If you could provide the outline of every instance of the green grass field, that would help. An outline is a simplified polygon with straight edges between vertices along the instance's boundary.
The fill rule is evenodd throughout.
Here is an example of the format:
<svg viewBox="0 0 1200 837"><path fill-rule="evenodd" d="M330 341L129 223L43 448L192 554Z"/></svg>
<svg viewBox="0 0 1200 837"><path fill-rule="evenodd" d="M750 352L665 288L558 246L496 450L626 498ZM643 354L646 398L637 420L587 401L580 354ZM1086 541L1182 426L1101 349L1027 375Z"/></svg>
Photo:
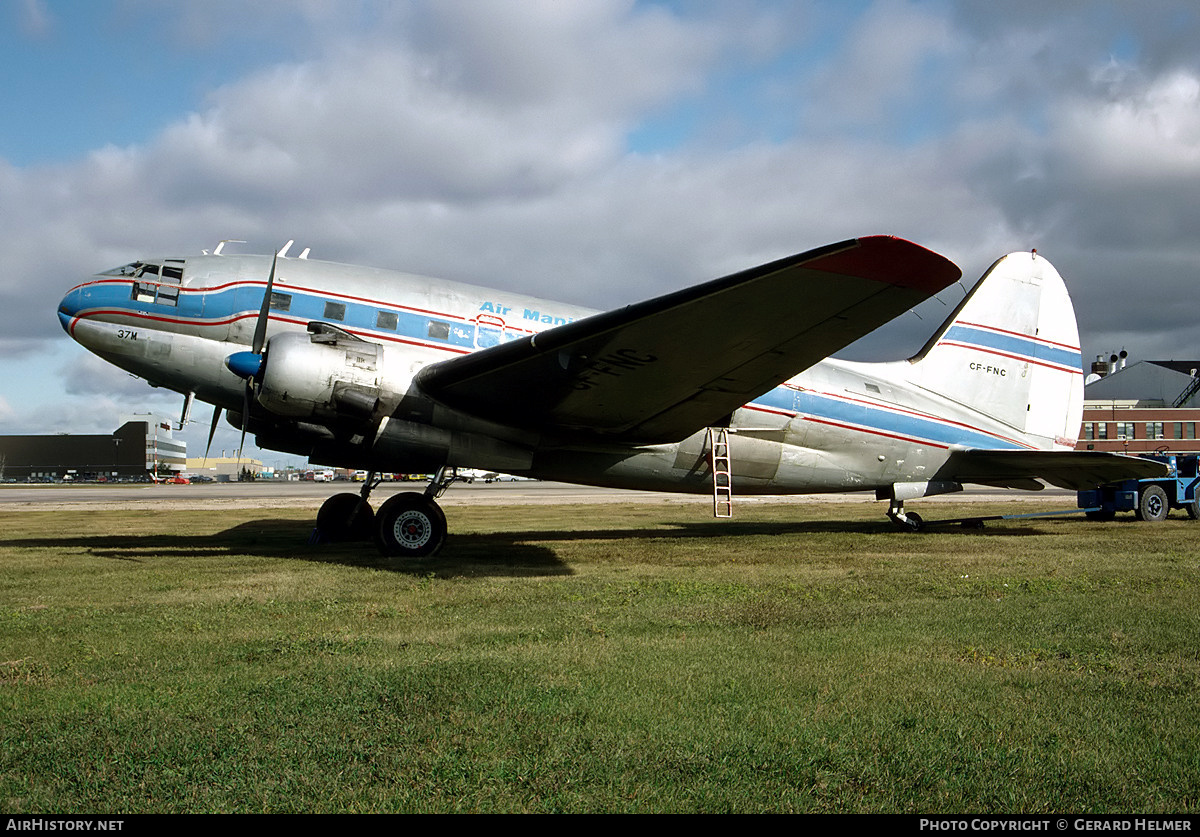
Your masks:
<svg viewBox="0 0 1200 837"><path fill-rule="evenodd" d="M447 507L453 537L440 557L414 565L387 563L367 547L306 547L312 517L298 511L3 512L0 539L0 808L8 813L79 812L1195 812L1200 810L1200 547L1200 524L1174 517L1164 524L1047 519L907 536L890 529L878 504L742 504L734 521L711 521L702 500L692 505ZM981 513L980 505L920 507L926 518Z"/></svg>

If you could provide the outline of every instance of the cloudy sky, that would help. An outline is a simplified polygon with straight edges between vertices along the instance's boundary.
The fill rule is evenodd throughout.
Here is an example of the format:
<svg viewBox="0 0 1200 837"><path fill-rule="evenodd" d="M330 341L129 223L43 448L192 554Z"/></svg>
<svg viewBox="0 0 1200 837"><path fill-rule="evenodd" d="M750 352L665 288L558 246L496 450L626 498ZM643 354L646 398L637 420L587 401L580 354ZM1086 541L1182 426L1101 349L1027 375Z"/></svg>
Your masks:
<svg viewBox="0 0 1200 837"><path fill-rule="evenodd" d="M233 237L243 252L269 252L291 238L320 258L403 269L600 307L623 304L851 236L894 233L939 251L962 266L967 287L1001 254L1034 247L1054 263L1073 291L1086 359L1125 347L1135 359L1200 359L1200 12L1195 2L868 1L411 0L6 0L0 14L0 326L0 432L112 432L121 411L179 412L181 396L163 394L93 358L62 334L54 314L57 299L88 274L144 256L193 254ZM956 286L851 351L858 359L894 359L915 350L964 292ZM202 450L209 410L199 408L188 444ZM228 427L215 447L236 448L238 432Z"/></svg>

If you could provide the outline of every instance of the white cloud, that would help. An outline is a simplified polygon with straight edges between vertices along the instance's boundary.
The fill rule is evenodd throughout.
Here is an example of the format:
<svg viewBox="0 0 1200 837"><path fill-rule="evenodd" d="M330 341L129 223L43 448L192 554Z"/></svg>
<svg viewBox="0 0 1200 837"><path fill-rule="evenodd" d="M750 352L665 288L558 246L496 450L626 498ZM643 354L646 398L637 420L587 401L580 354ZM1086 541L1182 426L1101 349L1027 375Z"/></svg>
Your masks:
<svg viewBox="0 0 1200 837"><path fill-rule="evenodd" d="M1147 179L1159 183L1164 179L1200 176L1200 78L1191 71L1177 70L1133 85L1123 84L1122 96L1109 99L1077 99L1066 103L1058 120L1058 139L1076 166L1112 182L1143 181Z"/></svg>
<svg viewBox="0 0 1200 837"><path fill-rule="evenodd" d="M936 79L941 86L943 72L931 72L937 64L960 52L962 48L944 17L932 8L888 0L874 5L867 10L848 34L842 51L824 68L813 76L807 96L819 102L809 121L810 130L822 131L870 128L879 129L897 120L906 111L919 107L930 83Z"/></svg>
<svg viewBox="0 0 1200 837"><path fill-rule="evenodd" d="M19 19L21 28L26 33L38 37L48 34L53 29L53 19L42 0L20 0L19 7Z"/></svg>
<svg viewBox="0 0 1200 837"><path fill-rule="evenodd" d="M1200 338L1185 331L1200 253L1194 241L1200 171L1200 71L1174 42L1130 22L1129 29L1152 54L1111 58L1110 47L1128 32L1082 12L1056 13L1037 3L999 17L972 4L941 7L895 2L871 5L831 44L810 42L805 11L717 4L690 15L628 2L443 2L365 5L346 15L345 4L255 4L249 27L256 32L286 25L308 56L269 64L209 92L201 106L137 146L105 146L72 163L18 168L0 161L0 306L6 349L37 358L43 340L65 341L52 312L59 296L88 273L156 252L187 254L229 237L250 239L247 250L268 251L292 237L319 257L388 266L604 306L630 301L844 237L880 233L902 234L960 261L970 284L999 254L1034 246L1054 261L1074 290L1088 339L1158 349L1162 328L1171 329L1180 353L1200 356ZM752 92L777 108L806 114L794 136L757 135L754 123L728 134L751 139L717 150L705 134L725 119L748 118L714 78L773 67ZM630 154L624 145L631 130L684 102L698 114L697 142L651 155ZM94 376L91 365L62 380L77 399L150 397L142 383ZM179 6L195 41L229 38L228 4ZM1121 295L1133 275L1145 287L1134 297ZM936 322L917 322L911 330L926 333Z"/></svg>

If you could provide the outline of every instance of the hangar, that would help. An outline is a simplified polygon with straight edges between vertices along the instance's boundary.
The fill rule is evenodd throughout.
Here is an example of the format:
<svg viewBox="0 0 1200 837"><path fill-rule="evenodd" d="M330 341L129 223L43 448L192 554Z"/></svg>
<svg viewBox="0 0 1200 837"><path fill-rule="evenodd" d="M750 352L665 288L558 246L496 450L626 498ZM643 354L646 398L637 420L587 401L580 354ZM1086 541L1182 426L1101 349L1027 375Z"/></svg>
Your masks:
<svg viewBox="0 0 1200 837"><path fill-rule="evenodd" d="M183 471L186 461L186 443L174 440L171 422L146 413L123 417L121 426L111 434L0 435L0 480L9 481L83 479L132 479L145 478L154 473L169 475Z"/></svg>
<svg viewBox="0 0 1200 837"><path fill-rule="evenodd" d="M1083 417L1077 449L1121 452L1133 454L1168 450L1174 452L1200 452L1200 361L1144 361L1128 364L1123 353L1111 355L1106 363L1102 355L1094 363L1086 385Z"/></svg>

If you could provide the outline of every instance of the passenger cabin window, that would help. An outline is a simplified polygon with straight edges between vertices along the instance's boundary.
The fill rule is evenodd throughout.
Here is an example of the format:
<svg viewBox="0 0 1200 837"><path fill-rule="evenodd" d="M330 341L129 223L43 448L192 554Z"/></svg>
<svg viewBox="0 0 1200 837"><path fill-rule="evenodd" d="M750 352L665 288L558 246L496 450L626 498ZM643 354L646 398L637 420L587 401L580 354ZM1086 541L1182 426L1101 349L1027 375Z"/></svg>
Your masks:
<svg viewBox="0 0 1200 837"><path fill-rule="evenodd" d="M346 311L346 304L330 301L325 303L324 312L324 319L341 321L344 320Z"/></svg>
<svg viewBox="0 0 1200 837"><path fill-rule="evenodd" d="M440 321L429 321L427 336L432 339L443 340L449 339L450 331L450 327L448 323Z"/></svg>
<svg viewBox="0 0 1200 837"><path fill-rule="evenodd" d="M281 293L272 291L269 305L269 309L286 312L289 311L292 299L292 295L287 293Z"/></svg>
<svg viewBox="0 0 1200 837"><path fill-rule="evenodd" d="M394 331L398 329L398 315L394 312L379 311L377 314L376 328Z"/></svg>

